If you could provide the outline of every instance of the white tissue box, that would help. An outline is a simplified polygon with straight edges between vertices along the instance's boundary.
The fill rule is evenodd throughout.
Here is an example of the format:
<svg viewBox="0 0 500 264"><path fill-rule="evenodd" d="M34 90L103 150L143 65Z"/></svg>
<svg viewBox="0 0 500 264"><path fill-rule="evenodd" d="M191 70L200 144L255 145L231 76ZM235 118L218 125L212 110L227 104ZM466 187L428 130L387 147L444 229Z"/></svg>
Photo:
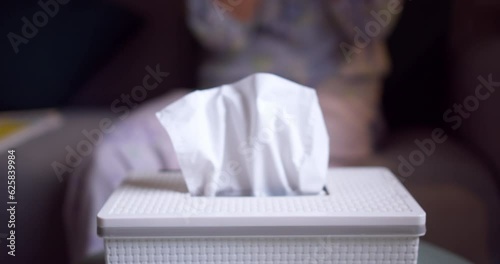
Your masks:
<svg viewBox="0 0 500 264"><path fill-rule="evenodd" d="M98 233L104 237L107 264L157 263L298 263L417 263L419 239L425 232L425 213L399 181L389 170L382 168L344 168L328 170L327 194L314 196L264 197L191 197L180 173L161 173L154 175L133 175L115 191L98 214Z"/></svg>

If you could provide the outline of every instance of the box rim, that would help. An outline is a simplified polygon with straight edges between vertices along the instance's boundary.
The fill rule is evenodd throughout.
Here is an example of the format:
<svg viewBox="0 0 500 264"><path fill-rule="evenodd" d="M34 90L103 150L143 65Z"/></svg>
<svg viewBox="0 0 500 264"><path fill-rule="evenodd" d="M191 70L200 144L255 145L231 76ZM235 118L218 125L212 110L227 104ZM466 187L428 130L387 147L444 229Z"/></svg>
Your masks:
<svg viewBox="0 0 500 264"><path fill-rule="evenodd" d="M329 174L355 170L360 173L378 171L391 177L398 185L398 191L402 192L404 201L412 208L411 212L381 214L376 216L363 212L347 212L332 214L316 212L305 215L241 215L223 216L219 215L211 216L202 215L188 216L150 216L146 217L138 216L114 216L106 213L116 197L111 196L98 214L97 219L98 233L102 236L141 236L141 232L150 234L152 236L192 236L204 234L208 236L244 236L253 234L257 236L272 235L311 235L315 234L334 235L408 235L421 236L425 234L425 224L426 214L397 178L388 169L379 167L365 167L363 168L337 168L329 170ZM237 199L242 197L230 197ZM214 229L213 233L208 229Z"/></svg>

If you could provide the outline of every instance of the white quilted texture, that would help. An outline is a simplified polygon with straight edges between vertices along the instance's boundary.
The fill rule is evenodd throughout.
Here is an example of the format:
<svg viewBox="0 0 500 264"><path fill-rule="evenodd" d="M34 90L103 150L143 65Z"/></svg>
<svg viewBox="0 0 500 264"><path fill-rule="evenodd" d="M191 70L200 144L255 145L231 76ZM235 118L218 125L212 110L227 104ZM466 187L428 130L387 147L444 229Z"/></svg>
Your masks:
<svg viewBox="0 0 500 264"><path fill-rule="evenodd" d="M258 263L279 264L327 263L347 264L370 263L389 264L393 263L404 264L417 263L418 238L404 237L392 238L388 237L384 238L312 237L263 237L259 238L239 237L227 237L223 238L147 238L127 239L105 238L108 264L134 264L138 263L147 264L172 263L199 264L203 263L212 264Z"/></svg>
<svg viewBox="0 0 500 264"><path fill-rule="evenodd" d="M193 227L189 221L169 221L173 219L201 219L194 225L220 227L227 226L227 222L222 222L227 215L239 223L258 226L255 220L263 216L265 221L259 224L279 227L287 225L283 222L289 216L290 223L302 225L314 225L324 216L328 217L326 223L343 223L349 225L391 227L393 219L419 219L424 218L424 222L414 221L400 223L411 225L425 224L425 214L395 177L383 169L333 169L329 173L327 186L329 195L281 197L190 197L180 173L165 173L153 175L135 175L115 192L100 213L100 228L115 227L138 230L145 226L146 220L157 220L157 222L147 222L153 228L172 227ZM279 263L283 264L324 263L354 264L361 263L396 263L405 264L417 262L419 236L363 236L362 233L355 236L258 236L246 237L242 236L194 237L112 237L105 237L107 264L153 264L166 263L207 264ZM272 223L267 221L267 216L279 216L272 219ZM345 222L339 222L344 219L355 219Z"/></svg>
<svg viewBox="0 0 500 264"><path fill-rule="evenodd" d="M233 214L262 215L299 215L314 213L343 213L358 212L380 214L400 214L412 212L412 208L407 204L406 199L409 195L400 185L397 179L378 170L366 171L375 174L367 178L365 174L344 172L340 175L329 177L328 190L330 195L318 196L265 197L190 197L181 175L177 173L165 173L161 174L136 176L114 193L116 197L107 214L113 216L131 216L184 215L188 213L192 215Z"/></svg>

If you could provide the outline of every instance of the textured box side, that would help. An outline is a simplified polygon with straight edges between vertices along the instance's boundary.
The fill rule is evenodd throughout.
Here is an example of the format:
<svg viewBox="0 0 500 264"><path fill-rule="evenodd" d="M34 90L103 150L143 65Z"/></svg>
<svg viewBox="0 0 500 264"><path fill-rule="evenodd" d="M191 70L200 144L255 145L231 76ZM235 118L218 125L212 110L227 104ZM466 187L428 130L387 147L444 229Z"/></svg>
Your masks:
<svg viewBox="0 0 500 264"><path fill-rule="evenodd" d="M305 263L335 263L339 264L372 263L380 263L417 264L419 237L324 237L243 237L179 238L105 238L106 250L106 260L108 264L132 264L141 263L148 264L171 263L201 264L266 263L300 264Z"/></svg>

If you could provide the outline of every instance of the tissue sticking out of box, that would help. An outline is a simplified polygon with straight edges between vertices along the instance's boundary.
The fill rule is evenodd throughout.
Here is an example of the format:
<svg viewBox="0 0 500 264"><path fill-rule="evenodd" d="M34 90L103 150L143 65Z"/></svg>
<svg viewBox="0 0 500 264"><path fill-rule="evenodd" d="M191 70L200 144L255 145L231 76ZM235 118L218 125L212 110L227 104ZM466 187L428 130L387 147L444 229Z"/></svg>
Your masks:
<svg viewBox="0 0 500 264"><path fill-rule="evenodd" d="M234 83L214 88L192 92L157 113L157 117L170 136L189 192L195 196L265 196L312 195L320 193L325 185L328 165L329 148L328 135L315 90L271 74L257 73Z"/></svg>

